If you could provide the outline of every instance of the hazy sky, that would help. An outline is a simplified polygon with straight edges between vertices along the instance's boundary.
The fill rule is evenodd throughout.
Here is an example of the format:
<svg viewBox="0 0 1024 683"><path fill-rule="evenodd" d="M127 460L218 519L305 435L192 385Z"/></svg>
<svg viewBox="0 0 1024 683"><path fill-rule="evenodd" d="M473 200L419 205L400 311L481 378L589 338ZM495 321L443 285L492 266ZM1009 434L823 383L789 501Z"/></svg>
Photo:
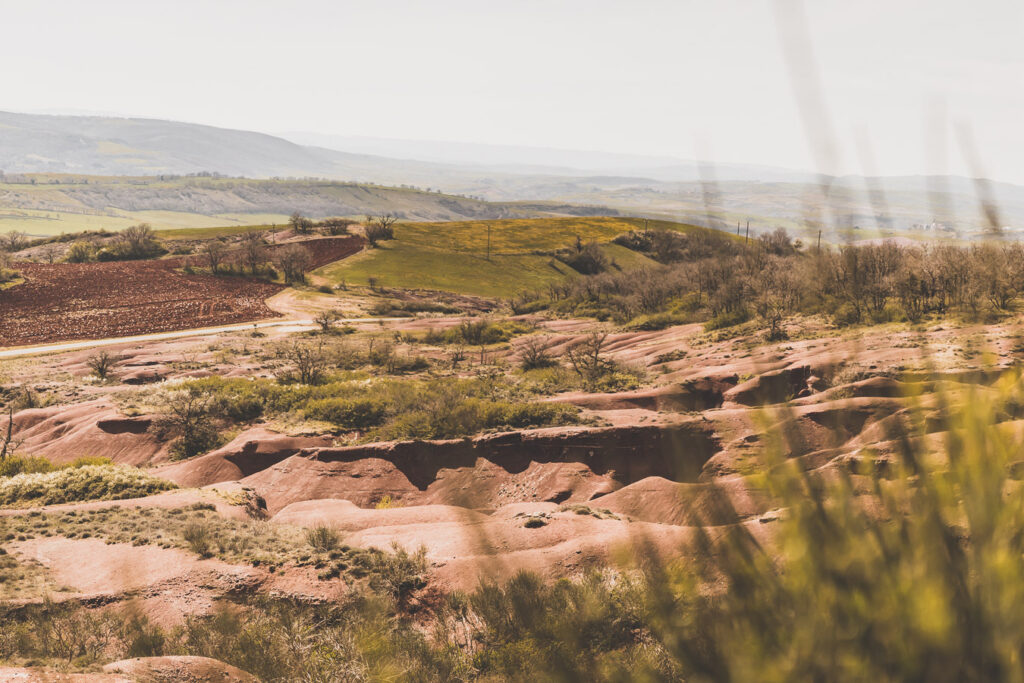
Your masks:
<svg viewBox="0 0 1024 683"><path fill-rule="evenodd" d="M74 109L165 118L271 132L304 130L332 134L513 144L696 157L824 170L864 172L863 159L873 156L875 171L891 174L965 170L954 124L969 124L984 170L994 178L1024 182L1024 26L1020 2L945 0L811 0L805 4L767 0L522 0L497 2L486 0L290 0L173 1L109 0L32 2L0 0L0 109L22 111Z"/></svg>

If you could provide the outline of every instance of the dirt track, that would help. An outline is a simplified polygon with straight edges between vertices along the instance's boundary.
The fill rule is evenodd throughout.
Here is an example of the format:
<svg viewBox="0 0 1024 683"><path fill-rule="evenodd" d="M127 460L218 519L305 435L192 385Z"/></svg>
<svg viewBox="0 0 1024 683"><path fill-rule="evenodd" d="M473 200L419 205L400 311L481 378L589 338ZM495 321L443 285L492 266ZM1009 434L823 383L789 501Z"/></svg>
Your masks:
<svg viewBox="0 0 1024 683"><path fill-rule="evenodd" d="M237 323L277 316L264 301L284 288L280 285L241 277L216 277L205 275L186 275L178 270L183 263L180 258L156 261L147 261L49 265L28 263L16 266L26 279L25 283L0 292L0 346L20 346L72 340L116 337ZM359 237L313 239L304 243L311 253L314 268L358 252L363 242Z"/></svg>

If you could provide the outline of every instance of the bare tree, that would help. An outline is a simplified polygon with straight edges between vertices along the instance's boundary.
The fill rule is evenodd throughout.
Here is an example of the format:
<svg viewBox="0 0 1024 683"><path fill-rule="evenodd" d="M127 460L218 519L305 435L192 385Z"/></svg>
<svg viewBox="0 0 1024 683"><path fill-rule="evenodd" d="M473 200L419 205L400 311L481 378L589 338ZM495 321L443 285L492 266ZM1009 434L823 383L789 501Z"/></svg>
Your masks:
<svg viewBox="0 0 1024 683"><path fill-rule="evenodd" d="M59 244L51 243L42 247L40 251L41 258L49 264L53 264L62 253L64 250Z"/></svg>
<svg viewBox="0 0 1024 683"><path fill-rule="evenodd" d="M321 332L325 334L329 332L333 324L339 316L334 310L323 310L316 315L313 320L321 329Z"/></svg>
<svg viewBox="0 0 1024 683"><path fill-rule="evenodd" d="M284 274L285 281L290 284L305 282L305 276L311 265L312 259L307 249L297 244L290 244L278 250L275 257L275 262Z"/></svg>
<svg viewBox="0 0 1024 683"><path fill-rule="evenodd" d="M20 442L15 440L13 434L13 421L14 407L12 402L8 405L6 425L4 429L4 435L0 443L0 461L2 461L12 454L16 448L20 445Z"/></svg>
<svg viewBox="0 0 1024 683"><path fill-rule="evenodd" d="M0 234L0 250L11 253L19 251L25 248L28 244L28 237L24 232L16 231L12 231L6 233Z"/></svg>
<svg viewBox="0 0 1024 683"><path fill-rule="evenodd" d="M142 223L126 228L120 232L119 237L124 243L129 254L135 256L141 256L147 253L151 248L155 241L155 237L151 226L145 223Z"/></svg>
<svg viewBox="0 0 1024 683"><path fill-rule="evenodd" d="M100 380L106 381L116 364L118 359L112 354L105 350L103 350L87 359L86 364Z"/></svg>
<svg viewBox="0 0 1024 683"><path fill-rule="evenodd" d="M580 377L588 388L593 386L606 374L612 369L613 365L601 356L607 337L607 333L599 332L593 332L582 340L567 348L565 355L574 370Z"/></svg>
<svg viewBox="0 0 1024 683"><path fill-rule="evenodd" d="M394 225L398 218L388 214L375 217L368 217L364 231L367 240L372 247L376 247L379 241L394 239Z"/></svg>
<svg viewBox="0 0 1024 683"><path fill-rule="evenodd" d="M519 347L519 353L520 365L523 370L528 370L540 368L550 367L557 364L557 361L551 357L547 350L549 339L543 336L527 336L522 342Z"/></svg>
<svg viewBox="0 0 1024 683"><path fill-rule="evenodd" d="M287 350L286 355L295 367L295 378L302 384L311 385L318 384L323 380L327 365L327 358L323 351L322 340L317 346L295 343Z"/></svg>
<svg viewBox="0 0 1024 683"><path fill-rule="evenodd" d="M202 252L206 258L212 273L217 275L220 265L224 260L227 254L226 246L220 240L212 239L203 244Z"/></svg>
<svg viewBox="0 0 1024 683"><path fill-rule="evenodd" d="M243 262L250 270L253 275L257 273L261 265L266 262L266 251L264 247L265 242L264 235L261 231L253 231L244 233L241 243L241 255Z"/></svg>

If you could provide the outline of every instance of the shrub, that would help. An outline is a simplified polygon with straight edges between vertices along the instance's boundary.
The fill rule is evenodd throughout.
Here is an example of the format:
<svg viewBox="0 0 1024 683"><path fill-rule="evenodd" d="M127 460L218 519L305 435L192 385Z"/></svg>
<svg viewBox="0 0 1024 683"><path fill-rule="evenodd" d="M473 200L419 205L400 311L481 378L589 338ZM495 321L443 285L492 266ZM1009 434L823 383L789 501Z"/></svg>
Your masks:
<svg viewBox="0 0 1024 683"><path fill-rule="evenodd" d="M88 358L86 363L96 377L103 381L107 380L111 372L116 365L118 358L104 349L98 353Z"/></svg>
<svg viewBox="0 0 1024 683"><path fill-rule="evenodd" d="M591 275L604 272L609 268L610 261L595 241L584 245L577 243L576 248L565 249L556 253L557 258L578 272L585 275Z"/></svg>
<svg viewBox="0 0 1024 683"><path fill-rule="evenodd" d="M96 249L94 245L85 241L78 241L71 244L68 249L65 256L65 260L70 263L83 263L95 260Z"/></svg>
<svg viewBox="0 0 1024 683"><path fill-rule="evenodd" d="M557 360L551 357L547 350L549 339L545 337L530 336L523 340L522 344L518 347L519 353L519 361L521 369L526 370L531 370L551 367L558 364Z"/></svg>
<svg viewBox="0 0 1024 683"><path fill-rule="evenodd" d="M392 553L377 552L370 554L367 563L367 569L372 572L370 584L373 589L387 594L400 601L405 600L410 593L426 585L425 575L427 568L426 547L422 546L415 552L410 554L396 543L392 543Z"/></svg>
<svg viewBox="0 0 1024 683"><path fill-rule="evenodd" d="M705 324L705 330L711 331L734 326L741 324L750 320L750 313L745 309L741 308L733 311L723 312L715 316Z"/></svg>
<svg viewBox="0 0 1024 683"><path fill-rule="evenodd" d="M627 329L641 331L653 331L660 330L677 325L685 324L691 320L689 316L677 313L665 312L641 316L631 321L626 327Z"/></svg>
<svg viewBox="0 0 1024 683"><path fill-rule="evenodd" d="M328 552L333 550L339 546L341 542L341 535L334 527L324 524L318 524L305 531L305 538L310 547L319 552Z"/></svg>
<svg viewBox="0 0 1024 683"><path fill-rule="evenodd" d="M192 551L204 558L212 556L213 552L213 536L208 526L204 523L200 521L188 523L182 533L184 539Z"/></svg>
<svg viewBox="0 0 1024 683"><path fill-rule="evenodd" d="M379 510L384 509L390 509L400 507L399 503L393 499L390 494L385 494L374 504L374 508Z"/></svg>
<svg viewBox="0 0 1024 683"><path fill-rule="evenodd" d="M306 404L305 412L308 417L329 422L345 429L354 429L363 430L380 425L384 420L386 412L386 406L380 399L362 398L351 399L335 397L311 401Z"/></svg>
<svg viewBox="0 0 1024 683"><path fill-rule="evenodd" d="M10 455L0 460L0 477L8 477L20 474L27 474L51 472L56 468L48 459L40 456L25 456L17 454Z"/></svg>

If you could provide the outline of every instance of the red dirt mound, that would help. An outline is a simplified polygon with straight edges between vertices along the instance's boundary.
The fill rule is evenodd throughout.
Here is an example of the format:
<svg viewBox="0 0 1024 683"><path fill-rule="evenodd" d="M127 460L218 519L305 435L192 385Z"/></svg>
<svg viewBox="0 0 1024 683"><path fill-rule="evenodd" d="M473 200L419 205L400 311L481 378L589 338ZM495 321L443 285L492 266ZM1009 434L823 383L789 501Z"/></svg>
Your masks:
<svg viewBox="0 0 1024 683"><path fill-rule="evenodd" d="M256 683L257 679L244 671L228 664L210 658L190 656L165 656L129 659L115 662L102 667L104 671L111 674L124 674L138 681L151 681L155 683Z"/></svg>
<svg viewBox="0 0 1024 683"><path fill-rule="evenodd" d="M215 483L239 480L273 465L305 449L328 446L330 442L330 437L290 437L259 427L245 431L226 445L206 455L190 460L166 465L156 469L153 474L187 487L200 487Z"/></svg>
<svg viewBox="0 0 1024 683"><path fill-rule="evenodd" d="M650 476L661 476L674 481L696 481L702 467L718 447L707 423L693 421L664 428L654 427L549 429L488 435L466 440L380 443L343 448L307 449L240 480L265 498L270 514L292 503L311 499L342 498L368 508L388 494L404 504L450 504L473 508L492 508L516 501L585 501ZM229 476L235 463L221 464L209 456L158 472L167 479L195 484L214 484L219 476ZM209 473L213 480L203 481L201 473Z"/></svg>
<svg viewBox="0 0 1024 683"><path fill-rule="evenodd" d="M0 667L0 681L7 683L132 683L137 679L129 678L121 674L107 673L70 674L46 669L23 667Z"/></svg>
<svg viewBox="0 0 1024 683"><path fill-rule="evenodd" d="M5 548L16 556L30 558L49 568L57 584L74 590L56 592L51 595L57 599L70 598L104 602L110 599L137 597L142 601L148 615L163 624L179 624L186 615L208 613L217 599L227 594L256 588L262 580L263 572L252 567L231 565L216 559L203 559L182 550L162 548L154 545L109 544L97 538L81 539L48 537L6 544Z"/></svg>
<svg viewBox="0 0 1024 683"><path fill-rule="evenodd" d="M29 454L45 456L57 463L67 463L84 456L110 457L116 463L141 465L167 458L167 444L158 440L152 432L150 418L142 417L129 418L124 416L105 398L95 400L78 404L23 410L14 416L15 438L20 442L19 451Z"/></svg>

